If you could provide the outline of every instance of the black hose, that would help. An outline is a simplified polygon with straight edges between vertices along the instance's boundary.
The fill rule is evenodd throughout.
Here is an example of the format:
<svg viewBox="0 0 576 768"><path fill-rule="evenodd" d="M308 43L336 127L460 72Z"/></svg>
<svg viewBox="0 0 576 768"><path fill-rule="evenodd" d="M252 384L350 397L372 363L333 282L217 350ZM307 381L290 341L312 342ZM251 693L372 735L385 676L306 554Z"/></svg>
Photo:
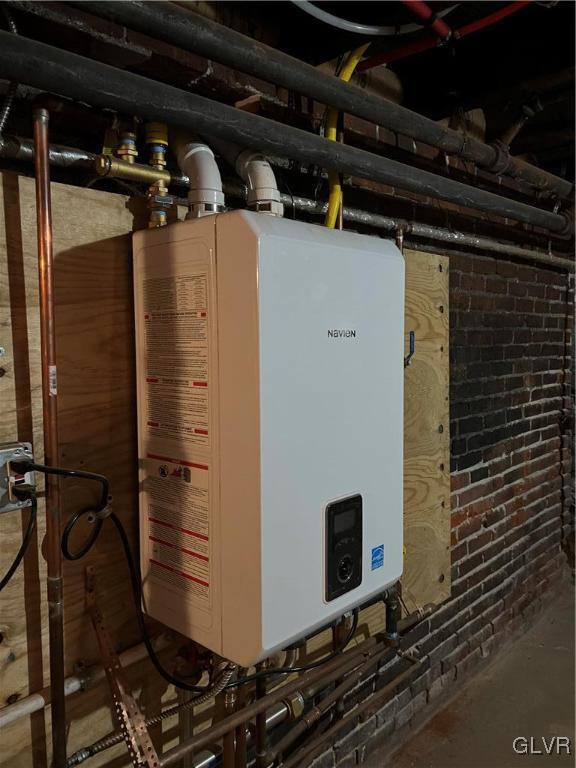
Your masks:
<svg viewBox="0 0 576 768"><path fill-rule="evenodd" d="M209 689L212 685L204 686L191 685L173 675L163 667L154 649L146 626L141 608L142 601L141 580L139 570L134 560L124 526L116 514L112 512L109 517L114 525L121 542L128 568L138 624L143 641L151 661L158 673L169 683L180 689L196 693L201 693Z"/></svg>
<svg viewBox="0 0 576 768"><path fill-rule="evenodd" d="M30 461L13 462L14 470L24 474L29 470L69 478L77 478L97 482L101 485L100 503L95 507L87 508L75 513L69 520L64 529L61 542L62 553L66 559L74 561L82 558L91 550L99 536L105 518L110 517L118 533L129 569L131 585L138 623L143 642L154 666L160 675L169 683L176 687L191 692L204 693L209 687L191 685L173 675L163 667L155 651L145 623L141 608L142 598L140 574L131 552L127 535L121 521L110 508L109 482L107 476L81 470L47 466ZM72 532L79 521L91 514L94 528L82 546L74 552L71 551L69 542Z"/></svg>
<svg viewBox="0 0 576 768"><path fill-rule="evenodd" d="M105 515L108 509L111 498L109 494L109 480L103 475L81 470L47 466L26 460L12 463L16 469L23 474L29 471L36 471L46 474L70 478L76 478L96 482L101 485L100 501L96 507L89 507L75 513L66 524L62 536L61 545L63 556L68 560L75 561L80 559L86 555L94 545L100 533ZM93 523L93 528L85 541L79 549L75 551L70 550L70 538L75 527L81 519L88 517L89 521Z"/></svg>
<svg viewBox="0 0 576 768"><path fill-rule="evenodd" d="M28 524L22 540L21 545L12 563L5 574L0 581L0 592L5 588L10 581L23 559L31 540L37 521L37 500L34 494L31 498L30 514Z"/></svg>

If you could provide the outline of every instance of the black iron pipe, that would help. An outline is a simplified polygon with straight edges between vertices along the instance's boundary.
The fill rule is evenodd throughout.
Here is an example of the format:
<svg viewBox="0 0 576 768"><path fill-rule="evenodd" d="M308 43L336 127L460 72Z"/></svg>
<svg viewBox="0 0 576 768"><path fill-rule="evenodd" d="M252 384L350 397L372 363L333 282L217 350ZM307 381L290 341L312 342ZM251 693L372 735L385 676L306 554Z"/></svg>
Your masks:
<svg viewBox="0 0 576 768"><path fill-rule="evenodd" d="M433 174L363 150L343 145L257 115L251 114L197 95L23 37L14 38L8 33L0 32L0 62L3 76L40 88L55 90L61 94L99 106L113 108L119 111L182 126L196 133L215 136L266 152L329 168L456 204L560 233L569 231L570 223L567 217L531 206Z"/></svg>
<svg viewBox="0 0 576 768"><path fill-rule="evenodd" d="M198 14L193 14L170 3L153 1L139 2L85 0L71 4L97 15L121 24L157 39L204 56L257 77L311 97L322 103L362 118L466 160L496 174L516 178L540 190L550 192L559 197L568 197L573 191L573 183L512 157L500 145L489 145L440 124L428 118L325 73L306 63Z"/></svg>
<svg viewBox="0 0 576 768"><path fill-rule="evenodd" d="M404 233L406 243L424 250L430 250L430 246L423 244L420 240L414 241L414 237L448 244L450 254L455 246L469 247L482 251L493 252L508 257L520 258L535 263L540 263L574 271L574 259L559 256L512 243L426 224L404 220L344 206L343 211L344 220L353 224L383 230L394 233L400 228ZM99 156L77 148L51 144L49 150L51 163L57 167L69 168L94 172ZM0 157L20 161L33 161L34 153L32 140L19 137L0 137ZM281 194L281 200L285 206L311 215L325 216L327 204L299 196ZM224 190L226 194L238 199L246 200L246 188L240 184L224 181ZM172 171L170 175L170 183L178 186L188 187L189 182L188 178ZM143 169L147 168L151 170L148 166L137 166ZM133 170L136 164L127 166ZM111 178L117 177L112 173Z"/></svg>

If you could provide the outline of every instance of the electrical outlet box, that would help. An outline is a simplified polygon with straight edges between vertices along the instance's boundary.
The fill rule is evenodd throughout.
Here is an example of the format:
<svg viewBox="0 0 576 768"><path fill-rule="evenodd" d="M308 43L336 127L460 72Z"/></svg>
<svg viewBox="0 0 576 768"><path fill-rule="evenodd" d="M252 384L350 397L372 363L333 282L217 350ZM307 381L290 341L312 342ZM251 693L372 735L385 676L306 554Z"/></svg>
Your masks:
<svg viewBox="0 0 576 768"><path fill-rule="evenodd" d="M14 493L14 489L21 485L35 486L35 473L31 471L24 474L15 473L10 463L26 460L33 460L32 446L28 442L0 444L0 514L17 510L31 506L31 499L21 499Z"/></svg>
<svg viewBox="0 0 576 768"><path fill-rule="evenodd" d="M245 211L235 211L139 232L134 235L134 259L139 437L141 562L145 606L150 615L232 661L248 666L368 601L401 576L403 556L403 390L404 260L391 241Z"/></svg>

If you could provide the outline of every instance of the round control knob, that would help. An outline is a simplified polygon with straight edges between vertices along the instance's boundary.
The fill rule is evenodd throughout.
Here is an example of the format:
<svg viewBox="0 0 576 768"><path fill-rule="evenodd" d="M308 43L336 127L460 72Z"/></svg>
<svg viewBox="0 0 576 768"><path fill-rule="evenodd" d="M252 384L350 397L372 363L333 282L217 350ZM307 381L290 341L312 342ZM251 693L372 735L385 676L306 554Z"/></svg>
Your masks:
<svg viewBox="0 0 576 768"><path fill-rule="evenodd" d="M340 560L337 567L337 575L338 579L341 583L345 583L350 580L354 569L354 564L351 555L344 555Z"/></svg>

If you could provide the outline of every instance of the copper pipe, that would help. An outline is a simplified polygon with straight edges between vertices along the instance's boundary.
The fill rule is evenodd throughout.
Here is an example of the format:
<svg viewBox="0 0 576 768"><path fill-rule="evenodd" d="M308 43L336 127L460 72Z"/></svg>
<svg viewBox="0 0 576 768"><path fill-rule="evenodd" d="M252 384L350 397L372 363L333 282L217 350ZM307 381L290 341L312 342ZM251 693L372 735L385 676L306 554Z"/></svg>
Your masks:
<svg viewBox="0 0 576 768"><path fill-rule="evenodd" d="M328 661L320 667L305 673L300 677L280 686L263 697L204 731L166 751L160 761L161 768L176 764L188 753L199 750L222 737L231 730L255 717L259 712L264 711L281 701L294 692L320 682L328 686L334 679L354 669L361 664L381 647L376 637L370 637L360 645L345 652L335 659Z"/></svg>
<svg viewBox="0 0 576 768"><path fill-rule="evenodd" d="M296 740L302 736L307 730L320 721L332 706L349 691L353 688L386 656L394 657L389 647L384 646L357 669L352 671L350 675L339 681L334 689L323 698L319 704L304 714L297 724L280 739L269 752L267 756L266 765L273 763Z"/></svg>
<svg viewBox="0 0 576 768"><path fill-rule="evenodd" d="M34 146L39 282L39 305L41 348L44 450L44 463L49 466L57 466L59 453L58 442L57 378L54 309L53 252L48 131L50 115L46 109L40 108L34 111ZM45 478L47 589L49 617L50 675L53 763L53 768L64 768L66 761L66 732L63 612L63 592L62 561L60 548L61 526L60 482L56 476L47 474Z"/></svg>
<svg viewBox="0 0 576 768"><path fill-rule="evenodd" d="M235 768L246 768L247 764L247 725L244 723L236 727L235 732ZM237 706L241 709L246 705L247 693L246 686L239 686ZM238 672L238 676L243 678L247 673L247 669L241 668Z"/></svg>
<svg viewBox="0 0 576 768"><path fill-rule="evenodd" d="M266 710L257 713L255 721L255 768L266 768L267 727L266 724ZM259 701L267 695L267 686L266 677L262 677L256 680L256 697ZM266 661L256 666L257 671L262 671L266 669Z"/></svg>
<svg viewBox="0 0 576 768"><path fill-rule="evenodd" d="M413 674L415 666L422 662L416 661L413 666L401 673L379 691L372 695L325 731L314 740L304 745L292 755L286 762L282 764L283 768L300 768L311 763L313 759L325 749L326 742L334 743L337 734L347 726L359 718L363 720L382 707L382 700L393 696L399 685Z"/></svg>
<svg viewBox="0 0 576 768"><path fill-rule="evenodd" d="M235 730L230 730L224 735L223 742L223 768L235 768ZM231 715L236 711L237 705L237 689L231 688L223 693L225 716Z"/></svg>

